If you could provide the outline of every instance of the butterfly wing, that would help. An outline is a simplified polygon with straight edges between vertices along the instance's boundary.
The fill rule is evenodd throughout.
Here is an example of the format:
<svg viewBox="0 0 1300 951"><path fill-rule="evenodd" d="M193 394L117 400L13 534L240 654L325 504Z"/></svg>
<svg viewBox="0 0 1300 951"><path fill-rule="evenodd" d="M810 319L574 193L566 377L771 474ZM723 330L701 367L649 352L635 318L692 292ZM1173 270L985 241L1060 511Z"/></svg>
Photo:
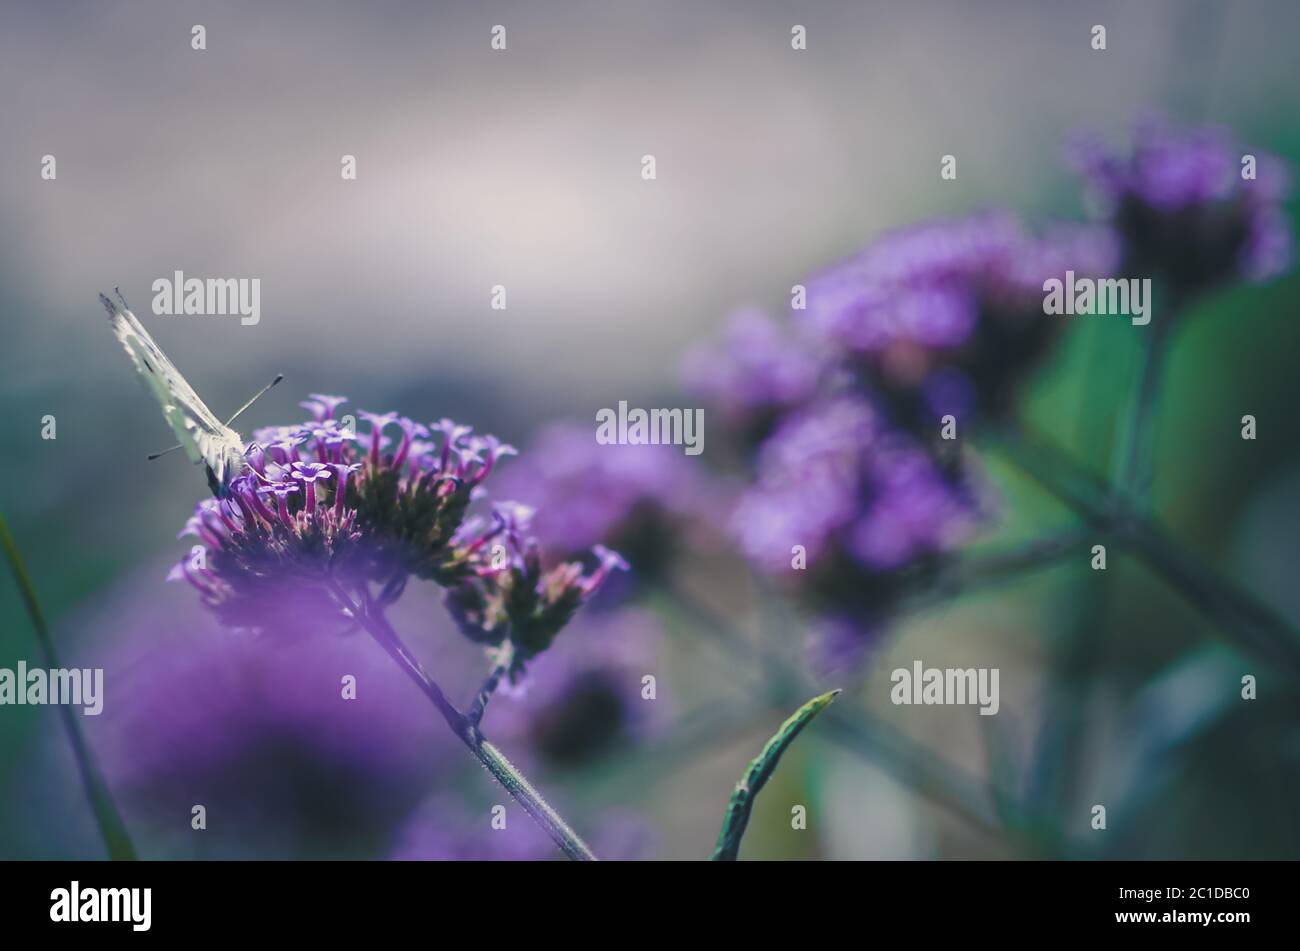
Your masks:
<svg viewBox="0 0 1300 951"><path fill-rule="evenodd" d="M193 463L203 462L212 470L219 484L225 484L228 472L242 462L242 445L239 435L215 416L162 351L130 310L105 296L99 296L109 314L112 330L132 361L144 385L155 397L178 442Z"/></svg>

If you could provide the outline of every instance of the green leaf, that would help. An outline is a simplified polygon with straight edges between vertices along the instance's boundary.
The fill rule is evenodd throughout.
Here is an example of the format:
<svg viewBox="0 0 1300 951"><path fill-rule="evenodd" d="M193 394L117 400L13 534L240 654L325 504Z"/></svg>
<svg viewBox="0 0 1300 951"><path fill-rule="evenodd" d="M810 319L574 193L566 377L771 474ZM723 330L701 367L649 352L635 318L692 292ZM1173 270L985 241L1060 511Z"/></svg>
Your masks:
<svg viewBox="0 0 1300 951"><path fill-rule="evenodd" d="M137 857L127 831L74 713L69 706L61 705L59 711L90 804L110 858L116 860L133 860ZM39 602L17 545L10 532L4 517L0 514L0 546L4 549L33 626L46 665L50 668L61 667Z"/></svg>
<svg viewBox="0 0 1300 951"><path fill-rule="evenodd" d="M712 857L712 861L735 861L738 857L739 847L750 817L754 799L774 772L782 755L802 730L837 697L841 690L836 689L808 701L787 719L767 743L757 758L751 761L743 777L737 784L729 802L720 834Z"/></svg>

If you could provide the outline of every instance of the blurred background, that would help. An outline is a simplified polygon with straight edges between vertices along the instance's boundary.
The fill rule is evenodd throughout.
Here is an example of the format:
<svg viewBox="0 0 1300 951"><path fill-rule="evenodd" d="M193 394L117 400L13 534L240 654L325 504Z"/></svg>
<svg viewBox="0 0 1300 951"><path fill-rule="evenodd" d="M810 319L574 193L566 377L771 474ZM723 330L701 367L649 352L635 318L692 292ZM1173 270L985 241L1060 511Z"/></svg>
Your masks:
<svg viewBox="0 0 1300 951"><path fill-rule="evenodd" d="M1292 48L1300 13L1294 2L746 2L564 3L119 3L6 4L0 11L0 321L0 443L6 451L0 498L69 666L105 667L105 714L82 720L144 857L551 857L550 846L438 723L426 703L374 645L356 636L306 646L252 643L216 626L187 588L162 581L187 544L174 538L205 485L181 457L145 462L172 440L106 327L94 294L118 284L150 332L219 416L229 413L278 371L288 379L250 411L242 428L299 421L308 392L345 393L361 408L462 420L525 449L552 419L592 422L600 407L694 405L679 387L681 357L740 307L786 308L790 285L860 249L888 228L1003 206L1033 219L1083 219L1079 182L1061 158L1068 134L1083 128L1120 141L1143 113L1224 124L1248 145L1300 161L1300 69ZM1076 857L1297 857L1300 727L1293 681L1240 652L1141 565L1116 558L1101 592L1082 558L894 622L836 707L857 728L813 730L797 743L757 807L744 858L1007 858L1043 854L989 787L1027 789ZM715 616L797 668L803 619L792 605L772 606L725 539L689 537L662 571L700 603L688 610L658 587L588 611L538 665L536 689L523 699L497 698L483 726L600 853L616 858L705 858L735 779L800 696L726 653L708 629ZM1173 341L1157 445L1156 510L1180 543L1298 624L1295 539L1300 510L1300 420L1294 412L1300 276L1207 296ZM103 854L52 707L0 707L0 857L97 857ZM1027 393L1021 413L1101 472L1136 375L1136 354L1126 321L1074 320ZM888 672L917 658L932 666L999 666L1001 714L981 719L971 707L893 707ZM452 630L433 591L411 591L393 620L455 700L469 701L484 660ZM150 284L174 273L261 279L261 320L153 317ZM992 544L1070 525L1074 516L991 454L1003 517L980 541ZM0 582L0 668L40 661L16 590ZM1075 766L1041 776L1057 730L1074 731ZM359 701L340 712L339 672L359 676ZM1239 418L1255 414L1262 435L1243 452ZM1091 834L1090 804L1108 804L1109 832ZM658 680L650 713L636 695L645 672ZM488 829L493 804L508 804L507 834ZM1242 675L1258 676L1260 700L1239 701ZM935 174L945 153L959 157L957 181ZM207 806L208 830L190 829L191 805ZM807 26L808 50L791 50L791 25ZM507 27L507 51L489 49L492 25ZM1092 24L1107 26L1107 50L1089 48ZM345 154L357 156L357 181L339 178ZM190 49L192 25L206 26L207 50ZM657 180L641 180L642 155L656 156ZM507 287L507 309L490 308L492 285ZM791 829L792 806L807 807L808 829ZM57 157L57 180L40 178L45 154ZM43 416L57 418L57 439L41 439ZM809 673L807 687L842 685Z"/></svg>

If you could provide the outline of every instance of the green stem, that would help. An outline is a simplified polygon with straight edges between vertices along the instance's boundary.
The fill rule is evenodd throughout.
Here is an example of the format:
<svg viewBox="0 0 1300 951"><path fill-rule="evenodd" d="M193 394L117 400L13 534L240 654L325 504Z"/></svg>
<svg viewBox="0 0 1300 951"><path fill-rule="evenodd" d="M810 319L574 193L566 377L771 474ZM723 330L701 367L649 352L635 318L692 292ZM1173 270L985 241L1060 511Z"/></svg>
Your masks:
<svg viewBox="0 0 1300 951"><path fill-rule="evenodd" d="M1055 533L998 549L970 554L955 556L941 572L935 583L923 592L909 596L901 607L904 612L911 612L992 586L1019 579L1032 572L1049 568L1059 561L1085 549L1091 534L1086 529L1070 528Z"/></svg>
<svg viewBox="0 0 1300 951"><path fill-rule="evenodd" d="M756 758L751 761L745 773L736 785L728 805L712 859L716 861L737 861L741 843L751 815L755 799L775 771L785 751L814 718L831 704L841 691L836 689L809 700L787 719L770 739Z"/></svg>
<svg viewBox="0 0 1300 951"><path fill-rule="evenodd" d="M1041 824L1033 830L1039 853L1064 858L1061 816L1068 814L1080 775L1088 737L1089 711L1094 689L1094 676L1106 639L1105 619L1110 590L1098 572L1084 571L1077 575L1077 595L1071 618L1050 642L1048 679L1043 716L1026 785L1026 799L1037 814L1058 817L1054 822ZM1088 364L1079 395L1078 426L1085 435L1098 416L1090 411L1103 397L1100 389L1110 375L1110 355L1097 325L1092 325ZM1137 431L1144 428L1150 412L1136 409L1114 434L1111 466L1118 480L1124 478L1122 466L1136 464ZM1149 390L1154 377L1153 355L1160 344L1153 331L1167 325L1162 321L1139 336L1142 352L1139 390ZM1134 407L1145 405L1150 396L1133 402ZM1084 533L1094 535L1094 529L1085 526Z"/></svg>
<svg viewBox="0 0 1300 951"><path fill-rule="evenodd" d="M1113 485L1114 491L1127 493L1131 505L1140 511L1145 511L1153 477L1155 436L1154 429L1170 338L1186 303L1183 296L1174 294L1162 308L1158 320L1153 317L1139 341L1141 346L1138 384L1127 423L1121 430L1119 450L1115 455Z"/></svg>
<svg viewBox="0 0 1300 951"><path fill-rule="evenodd" d="M1225 634L1248 652L1276 664L1300 680L1300 634L1284 616L1198 558L1186 551L1151 522L1134 524L1122 539L1128 548L1155 570Z"/></svg>
<svg viewBox="0 0 1300 951"><path fill-rule="evenodd" d="M1040 437L1024 434L1001 440L1000 446L1011 461L1041 484L1100 533L1109 535L1144 563L1191 604L1202 612L1228 640L1234 641L1249 652L1277 664L1294 677L1300 678L1300 634L1280 613L1170 539L1162 526L1152 519L1132 511L1115 499L1106 483L1084 469L1066 453Z"/></svg>
<svg viewBox="0 0 1300 951"><path fill-rule="evenodd" d="M1067 453L1028 426L1020 425L994 435L994 442L1010 462L1037 482L1092 527L1104 530L1114 518L1115 505L1109 484L1099 476L1087 470Z"/></svg>
<svg viewBox="0 0 1300 951"><path fill-rule="evenodd" d="M110 858L114 860L135 860L137 856L128 833L97 763L71 707L59 704L60 717L69 741L85 792ZM46 667L57 670L61 666L38 599L19 550L2 514L0 514L0 544L4 548L36 635L36 639Z"/></svg>
<svg viewBox="0 0 1300 951"><path fill-rule="evenodd" d="M508 673L514 661L514 646L508 639L503 645L497 658L489 674L473 700L465 716L470 725L477 727L481 722L489 702L494 695L502 680Z"/></svg>
<svg viewBox="0 0 1300 951"><path fill-rule="evenodd" d="M1144 508L1153 476L1154 439L1154 424L1163 372L1168 322L1152 322L1150 332L1143 334L1137 390L1127 422L1121 429L1120 447L1115 456L1115 475L1113 482L1115 490L1128 493L1132 505Z"/></svg>
<svg viewBox="0 0 1300 951"><path fill-rule="evenodd" d="M524 776L495 746L488 742L476 725L458 711L392 628L381 608L367 597L362 605L357 605L337 581L331 581L331 588L334 595L363 628L375 639L433 703L451 730L504 788L547 833L564 854L572 860L594 861L596 857L578 835L546 801Z"/></svg>

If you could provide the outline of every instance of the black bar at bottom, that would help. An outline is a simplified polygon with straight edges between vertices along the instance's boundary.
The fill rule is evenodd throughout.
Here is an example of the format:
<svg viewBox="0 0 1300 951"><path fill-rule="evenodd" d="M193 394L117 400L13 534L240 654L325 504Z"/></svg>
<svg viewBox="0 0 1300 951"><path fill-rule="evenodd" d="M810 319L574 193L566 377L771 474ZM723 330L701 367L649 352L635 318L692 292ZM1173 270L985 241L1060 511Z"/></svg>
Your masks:
<svg viewBox="0 0 1300 951"><path fill-rule="evenodd" d="M6 938L21 934L182 938L218 939L281 934L300 940L416 934L433 941L465 940L464 929L483 929L482 940L555 939L562 932L608 942L643 930L668 938L717 930L734 938L748 927L781 923L821 939L829 927L844 927L870 945L872 934L921 927L925 936L1041 937L1078 934L1211 935L1220 940L1284 928L1293 920L1293 863L971 863L498 863L202 862L180 863L9 862L1 864L0 917Z"/></svg>

